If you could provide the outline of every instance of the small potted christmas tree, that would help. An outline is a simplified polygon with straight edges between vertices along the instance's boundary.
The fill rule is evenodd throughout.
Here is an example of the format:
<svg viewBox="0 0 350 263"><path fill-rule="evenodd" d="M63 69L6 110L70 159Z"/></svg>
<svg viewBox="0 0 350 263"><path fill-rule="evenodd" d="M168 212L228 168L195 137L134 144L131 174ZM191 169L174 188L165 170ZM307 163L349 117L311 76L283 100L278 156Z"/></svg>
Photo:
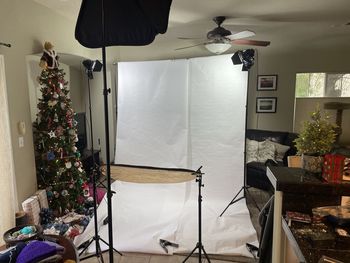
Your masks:
<svg viewBox="0 0 350 263"><path fill-rule="evenodd" d="M300 133L297 139L294 140L296 147L298 151L298 154L302 156L302 164L303 168L311 172L318 173L322 172L323 155L330 152L334 143L336 138L336 134L335 130L337 126L329 121L329 116L326 114L323 116L320 110L319 106L317 106L316 110L311 113L311 120L305 121L303 125L303 129Z"/></svg>

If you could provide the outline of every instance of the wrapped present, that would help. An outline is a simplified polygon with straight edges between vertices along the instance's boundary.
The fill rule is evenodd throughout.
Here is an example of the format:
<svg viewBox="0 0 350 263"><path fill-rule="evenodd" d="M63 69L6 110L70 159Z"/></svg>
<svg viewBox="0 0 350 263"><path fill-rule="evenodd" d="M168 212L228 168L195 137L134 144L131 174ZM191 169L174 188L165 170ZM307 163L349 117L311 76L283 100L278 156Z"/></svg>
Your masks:
<svg viewBox="0 0 350 263"><path fill-rule="evenodd" d="M47 208L49 207L48 204L47 194L45 189L42 189L38 190L35 194L38 198L40 207L41 209L43 208Z"/></svg>
<svg viewBox="0 0 350 263"><path fill-rule="evenodd" d="M343 175L349 177L350 177L350 158L345 158L344 162Z"/></svg>
<svg viewBox="0 0 350 263"><path fill-rule="evenodd" d="M38 197L36 196L32 196L22 202L22 207L24 212L27 214L28 218L28 224L31 224L38 225L40 221L40 210L41 210Z"/></svg>
<svg viewBox="0 0 350 263"><path fill-rule="evenodd" d="M323 179L324 179L328 182L340 182L343 180L344 170L345 156L336 154L326 154L324 157L324 161L322 175Z"/></svg>

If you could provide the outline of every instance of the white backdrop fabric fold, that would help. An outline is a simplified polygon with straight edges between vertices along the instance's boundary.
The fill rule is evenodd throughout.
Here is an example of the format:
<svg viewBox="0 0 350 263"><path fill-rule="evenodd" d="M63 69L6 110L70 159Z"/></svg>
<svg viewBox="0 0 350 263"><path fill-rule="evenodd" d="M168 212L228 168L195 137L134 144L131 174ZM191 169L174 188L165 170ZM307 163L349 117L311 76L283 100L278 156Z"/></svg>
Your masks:
<svg viewBox="0 0 350 263"><path fill-rule="evenodd" d="M196 170L202 165L204 187L202 189L203 197L202 228L203 244L207 253L249 255L244 243L257 243L256 233L251 223L249 213L244 199L230 207L223 217L219 217L221 212L243 185L244 175L244 147L245 113L247 86L247 73L241 71L241 65L232 66L231 55L215 56L172 61L126 62L118 63L118 116L115 163L170 168L185 168ZM179 249L169 247L169 253L178 252L189 252L194 248L198 240L198 184L194 181L175 184L137 184L115 181L112 186L117 193L113 198L113 225L115 240L115 248L121 251L127 251L157 253L166 253L159 245L160 238L179 243ZM107 236L107 226L101 226L100 235L106 240ZM97 212L106 215L106 204L101 204ZM89 231L84 231L86 241ZM84 236L75 242L83 242Z"/></svg>

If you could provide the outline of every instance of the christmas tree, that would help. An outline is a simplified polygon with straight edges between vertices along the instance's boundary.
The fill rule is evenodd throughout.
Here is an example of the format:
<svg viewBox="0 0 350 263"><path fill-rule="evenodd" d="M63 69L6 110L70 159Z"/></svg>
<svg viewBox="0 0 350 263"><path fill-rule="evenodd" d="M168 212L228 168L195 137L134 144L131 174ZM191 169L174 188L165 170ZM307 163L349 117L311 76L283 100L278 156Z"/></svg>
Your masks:
<svg viewBox="0 0 350 263"><path fill-rule="evenodd" d="M51 43L46 42L44 46L44 52L40 62L40 65L43 69L38 80L41 86L42 97L39 101L38 106L39 111L34 126L34 133L36 157L37 179L39 189L46 189L50 208L54 210L58 215L74 209L81 208L85 201L85 197L89 196L86 180L86 175L83 169L80 159L80 154L75 145L78 140L76 127L77 123L74 119L74 113L68 93L67 83L64 78L65 74L62 69L58 69L58 58Z"/></svg>
<svg viewBox="0 0 350 263"><path fill-rule="evenodd" d="M329 115L322 116L319 106L317 106L316 110L310 114L312 119L304 122L303 129L300 133L297 139L294 140L297 149L299 154L304 154L320 156L330 152L335 141L336 135L335 130L337 126L329 122Z"/></svg>

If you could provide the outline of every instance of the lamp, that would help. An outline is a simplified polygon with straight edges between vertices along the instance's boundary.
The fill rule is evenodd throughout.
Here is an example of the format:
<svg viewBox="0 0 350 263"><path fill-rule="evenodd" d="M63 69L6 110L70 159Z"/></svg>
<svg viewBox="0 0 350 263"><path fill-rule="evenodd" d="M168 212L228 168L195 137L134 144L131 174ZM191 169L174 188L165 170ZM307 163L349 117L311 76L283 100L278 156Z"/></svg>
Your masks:
<svg viewBox="0 0 350 263"><path fill-rule="evenodd" d="M228 50L231 46L231 44L229 43L211 42L213 43L209 43L205 44L206 49L212 53L216 54L220 54Z"/></svg>
<svg viewBox="0 0 350 263"><path fill-rule="evenodd" d="M89 60L84 60L82 63L86 69L86 73L87 73L89 79L93 79L92 71L93 72L100 72L102 68L103 64L100 61L96 60L95 61Z"/></svg>

